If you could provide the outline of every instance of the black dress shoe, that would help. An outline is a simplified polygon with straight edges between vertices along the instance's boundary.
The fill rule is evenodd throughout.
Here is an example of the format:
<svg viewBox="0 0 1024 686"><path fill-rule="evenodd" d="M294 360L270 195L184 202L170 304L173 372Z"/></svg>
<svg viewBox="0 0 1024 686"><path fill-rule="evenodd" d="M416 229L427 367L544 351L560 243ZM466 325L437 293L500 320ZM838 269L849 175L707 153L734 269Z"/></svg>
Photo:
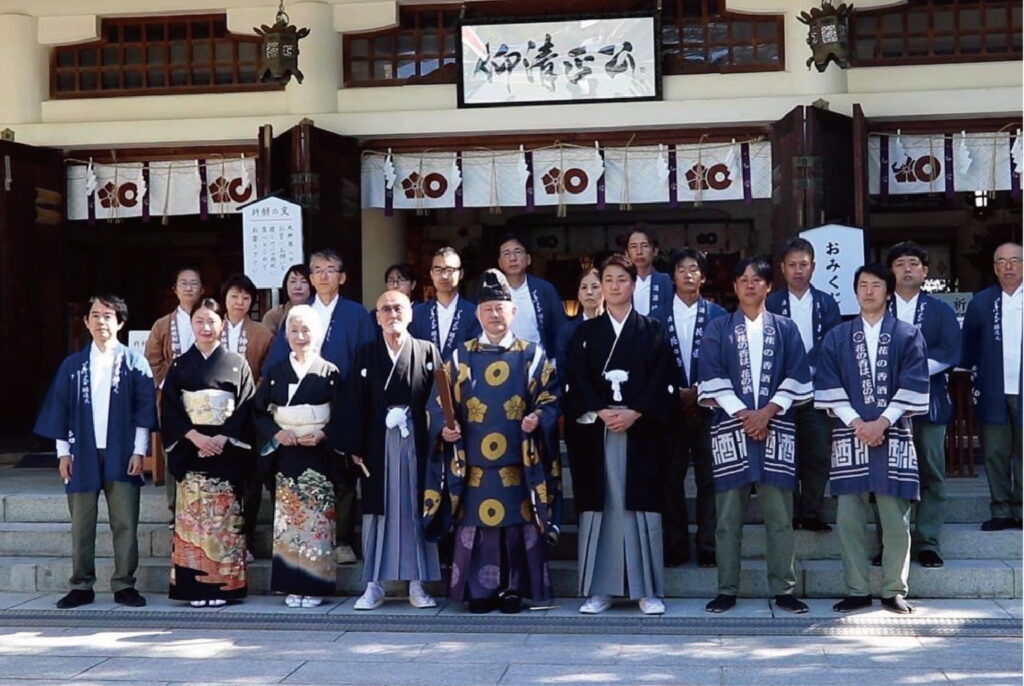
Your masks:
<svg viewBox="0 0 1024 686"><path fill-rule="evenodd" d="M914 608L908 604L902 596L895 596L890 598L882 598L881 601L882 606L888 611L899 614L910 614L914 612Z"/></svg>
<svg viewBox="0 0 1024 686"><path fill-rule="evenodd" d="M499 595L498 604L499 611L503 614L518 614L522 609L522 597L517 593L513 591L505 591Z"/></svg>
<svg viewBox="0 0 1024 686"><path fill-rule="evenodd" d="M831 532L832 528L830 525L819 519L803 519L801 522L801 528L808 531L817 532Z"/></svg>
<svg viewBox="0 0 1024 686"><path fill-rule="evenodd" d="M705 610L710 613L723 613L733 608L736 605L737 597L732 595L719 594L716 598L706 604Z"/></svg>
<svg viewBox="0 0 1024 686"><path fill-rule="evenodd" d="M715 553L712 551L698 551L697 556L697 562L699 567L704 568L713 568L717 566L716 557Z"/></svg>
<svg viewBox="0 0 1024 686"><path fill-rule="evenodd" d="M488 597L490 598L476 599L470 599L467 604L469 612L475 614L485 614L490 612L497 608L498 605L496 597Z"/></svg>
<svg viewBox="0 0 1024 686"><path fill-rule="evenodd" d="M1020 518L1015 518L1014 521L1013 528L1018 529L1024 529L1024 521Z"/></svg>
<svg viewBox="0 0 1024 686"><path fill-rule="evenodd" d="M983 523L980 527L982 531L999 531L1014 528L1016 522L1011 518L993 518Z"/></svg>
<svg viewBox="0 0 1024 686"><path fill-rule="evenodd" d="M664 557L664 566L667 568L673 568L681 566L687 563L689 559L687 555L674 555Z"/></svg>
<svg viewBox="0 0 1024 686"><path fill-rule="evenodd" d="M56 607L60 609L69 609L74 608L94 602L95 595L93 590L89 590L73 589L56 603Z"/></svg>
<svg viewBox="0 0 1024 686"><path fill-rule="evenodd" d="M807 605L791 594L782 594L775 597L775 606L781 609L794 614L800 614L807 613L809 609Z"/></svg>
<svg viewBox="0 0 1024 686"><path fill-rule="evenodd" d="M833 611L841 613L846 613L850 612L871 606L872 602L871 596L847 596L833 606Z"/></svg>
<svg viewBox="0 0 1024 686"><path fill-rule="evenodd" d="M881 551L873 557L872 556L871 562L871 566L878 567L882 567L882 553Z"/></svg>
<svg viewBox="0 0 1024 686"><path fill-rule="evenodd" d="M927 568L938 568L943 566L944 562L940 555L935 550L922 550L916 555L918 563Z"/></svg>
<svg viewBox="0 0 1024 686"><path fill-rule="evenodd" d="M120 590L114 593L114 601L119 604L131 607L144 607L147 603L144 597L142 597L134 587Z"/></svg>

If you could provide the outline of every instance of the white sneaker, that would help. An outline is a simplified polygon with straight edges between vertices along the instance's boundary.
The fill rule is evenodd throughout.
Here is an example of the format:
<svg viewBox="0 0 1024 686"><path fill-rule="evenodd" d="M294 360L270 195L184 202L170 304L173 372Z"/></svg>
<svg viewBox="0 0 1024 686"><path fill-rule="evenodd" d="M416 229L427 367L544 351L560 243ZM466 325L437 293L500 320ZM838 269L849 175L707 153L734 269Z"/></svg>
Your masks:
<svg viewBox="0 0 1024 686"><path fill-rule="evenodd" d="M208 603L206 600L193 600L189 602L191 607L196 608L206 607Z"/></svg>
<svg viewBox="0 0 1024 686"><path fill-rule="evenodd" d="M585 614L599 614L611 607L612 601L611 596L601 595L594 595L587 599L579 608L579 612Z"/></svg>
<svg viewBox="0 0 1024 686"><path fill-rule="evenodd" d="M647 615L660 615L665 613L665 606L661 599L656 597L645 597L640 599L639 606L641 612Z"/></svg>
<svg viewBox="0 0 1024 686"><path fill-rule="evenodd" d="M301 600L301 607L306 608L312 608L321 605L323 601L322 597L308 596L304 596Z"/></svg>
<svg viewBox="0 0 1024 686"><path fill-rule="evenodd" d="M413 607L421 609L433 608L437 606L436 602L425 590L420 581L409 581L409 602Z"/></svg>
<svg viewBox="0 0 1024 686"><path fill-rule="evenodd" d="M223 599L215 599L207 601L210 607L221 607L227 605L227 600Z"/></svg>
<svg viewBox="0 0 1024 686"><path fill-rule="evenodd" d="M369 582L363 595L354 603L354 610L374 610L378 608L383 604L385 595L384 589L378 584L374 582Z"/></svg>
<svg viewBox="0 0 1024 686"><path fill-rule="evenodd" d="M302 595L290 594L285 597L284 603L287 607L292 608L296 608L301 607L302 603Z"/></svg>
<svg viewBox="0 0 1024 686"><path fill-rule="evenodd" d="M356 556L351 546L345 545L338 545L335 550L337 564L341 565L354 564L357 560Z"/></svg>

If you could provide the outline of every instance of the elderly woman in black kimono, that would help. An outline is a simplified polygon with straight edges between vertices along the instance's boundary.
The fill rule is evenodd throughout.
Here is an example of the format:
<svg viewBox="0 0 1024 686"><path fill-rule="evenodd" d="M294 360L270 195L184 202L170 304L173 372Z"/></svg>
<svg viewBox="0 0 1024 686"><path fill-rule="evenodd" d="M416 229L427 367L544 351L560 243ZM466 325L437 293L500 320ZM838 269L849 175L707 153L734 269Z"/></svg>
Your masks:
<svg viewBox="0 0 1024 686"><path fill-rule="evenodd" d="M336 399L341 387L338 367L319 356L318 346L323 337L321 318L309 305L296 305L288 313L283 327L291 352L288 357L271 366L256 395L253 405L259 441L261 473L268 475L269 485L275 495L271 591L287 594L284 603L289 607L314 607L321 604L323 595L334 595L336 585L333 553L337 515L332 477L336 475L341 458L335 450L337 431L333 428L338 418Z"/></svg>
<svg viewBox="0 0 1024 686"><path fill-rule="evenodd" d="M247 596L246 555L241 496L246 470L251 468L249 453L249 403L255 391L251 371L244 357L226 350L219 341L224 324L224 309L215 299L203 298L192 309L191 320L196 340L194 346L173 361L163 385L161 430L168 455L168 467L177 484L169 598L190 601L193 607L220 606Z"/></svg>

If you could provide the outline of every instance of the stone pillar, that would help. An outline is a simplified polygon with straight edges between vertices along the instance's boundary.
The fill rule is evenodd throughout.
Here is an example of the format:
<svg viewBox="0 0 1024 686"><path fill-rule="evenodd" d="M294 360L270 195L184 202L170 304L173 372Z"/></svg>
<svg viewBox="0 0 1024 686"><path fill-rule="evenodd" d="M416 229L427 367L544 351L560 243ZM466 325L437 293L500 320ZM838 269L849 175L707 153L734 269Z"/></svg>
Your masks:
<svg viewBox="0 0 1024 686"><path fill-rule="evenodd" d="M37 18L19 14L0 14L0 64L6 65L0 71L0 113L0 126L41 122L41 102L48 98L49 78L47 49L39 44L37 36Z"/></svg>
<svg viewBox="0 0 1024 686"><path fill-rule="evenodd" d="M289 113L306 115L337 112L338 91L342 82L341 45L340 37L334 29L334 12L331 5L323 2L299 2L285 6L292 24L299 28L310 28L310 35L299 42L299 67L305 78L301 85L295 78L286 86L286 96Z"/></svg>
<svg viewBox="0 0 1024 686"><path fill-rule="evenodd" d="M372 309L378 296L384 289L384 271L389 265L404 261L406 252L405 217L402 211L396 211L393 216L386 216L383 209L371 208L362 210L362 238L363 304Z"/></svg>

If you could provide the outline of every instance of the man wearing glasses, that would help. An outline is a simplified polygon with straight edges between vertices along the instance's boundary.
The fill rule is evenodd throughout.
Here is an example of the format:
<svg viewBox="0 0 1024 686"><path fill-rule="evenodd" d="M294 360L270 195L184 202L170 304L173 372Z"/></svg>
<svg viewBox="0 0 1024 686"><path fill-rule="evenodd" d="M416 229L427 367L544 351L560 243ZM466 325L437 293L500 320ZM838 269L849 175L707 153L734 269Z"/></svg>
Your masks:
<svg viewBox="0 0 1024 686"><path fill-rule="evenodd" d="M339 292L347 277L341 255L334 250L326 249L312 253L309 264L311 284L315 292L309 303L321 319L325 333L319 347L321 356L338 367L343 386L349 378L359 346L374 339L376 335L374 321L363 306L342 296ZM355 470L346 470L340 475L336 490L337 515L337 564L352 564L356 558L351 546L354 535L355 497ZM263 376L277 362L286 358L290 350L286 335L286 328L282 327L265 362Z"/></svg>
<svg viewBox="0 0 1024 686"><path fill-rule="evenodd" d="M411 265L402 263L397 263L389 266L385 271L385 286L386 290L394 290L402 293L411 301L418 283Z"/></svg>
<svg viewBox="0 0 1024 686"><path fill-rule="evenodd" d="M1022 474L1021 429L1022 283L1022 245L1008 241L997 248L994 255L994 269L998 283L976 294L969 304L963 324L963 357L962 366L972 370L975 415L981 426L981 436L991 500L991 518L980 526L983 531L995 531L1021 527Z"/></svg>
<svg viewBox="0 0 1024 686"><path fill-rule="evenodd" d="M518 314L512 324L512 333L521 340L540 343L546 353L554 356L558 332L567 319L561 299L551 283L536 276L528 275L526 270L533 261L525 242L512 234L503 239L499 245L499 255L498 266L508 281L513 303L517 307Z"/></svg>
<svg viewBox="0 0 1024 686"><path fill-rule="evenodd" d="M459 288L464 272L459 254L452 248L445 246L436 251L432 259L430 275L435 291L435 299L414 305L413 320L408 330L413 337L431 342L439 349L444 360L449 360L455 348L464 342L479 337L481 329L475 315L476 305L459 295Z"/></svg>

